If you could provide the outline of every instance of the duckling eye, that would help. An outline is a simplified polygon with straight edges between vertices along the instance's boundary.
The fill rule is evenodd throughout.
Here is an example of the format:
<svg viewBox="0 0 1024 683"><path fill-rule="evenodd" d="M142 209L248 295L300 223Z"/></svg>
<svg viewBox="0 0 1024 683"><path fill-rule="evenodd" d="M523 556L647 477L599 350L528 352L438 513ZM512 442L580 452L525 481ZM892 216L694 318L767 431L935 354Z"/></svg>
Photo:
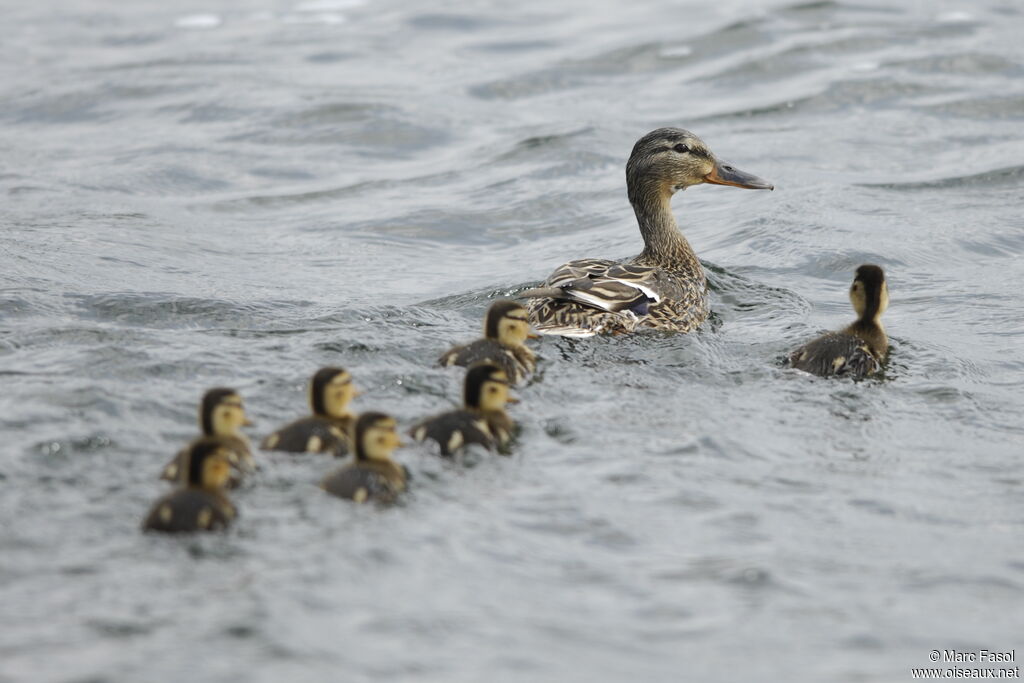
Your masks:
<svg viewBox="0 0 1024 683"><path fill-rule="evenodd" d="M673 150L681 154L685 154L690 152L690 148L686 145L682 143L674 145Z"/></svg>

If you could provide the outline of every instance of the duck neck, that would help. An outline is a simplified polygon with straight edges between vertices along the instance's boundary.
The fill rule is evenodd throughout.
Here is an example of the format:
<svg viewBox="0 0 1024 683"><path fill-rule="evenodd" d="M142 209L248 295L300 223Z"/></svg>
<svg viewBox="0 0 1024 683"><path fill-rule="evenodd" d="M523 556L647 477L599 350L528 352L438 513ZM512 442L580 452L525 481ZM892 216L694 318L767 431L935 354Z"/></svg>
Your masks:
<svg viewBox="0 0 1024 683"><path fill-rule="evenodd" d="M851 334L859 338L868 344L874 354L880 357L885 356L888 349L888 338L879 316L872 318L863 316L846 328L847 333Z"/></svg>
<svg viewBox="0 0 1024 683"><path fill-rule="evenodd" d="M700 272L700 266L690 245L679 229L671 209L671 188L663 183L642 180L637 183L637 187L630 188L630 200L634 210L645 245L639 260L650 263Z"/></svg>

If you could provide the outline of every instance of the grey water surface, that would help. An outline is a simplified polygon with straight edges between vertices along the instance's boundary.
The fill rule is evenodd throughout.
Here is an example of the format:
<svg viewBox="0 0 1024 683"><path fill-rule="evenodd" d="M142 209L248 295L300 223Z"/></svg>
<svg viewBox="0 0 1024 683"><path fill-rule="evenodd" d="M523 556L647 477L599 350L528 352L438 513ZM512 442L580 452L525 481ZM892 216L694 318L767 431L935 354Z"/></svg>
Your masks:
<svg viewBox="0 0 1024 683"><path fill-rule="evenodd" d="M934 649L1024 651L1024 39L1024 5L1013 0L878 2L870 0L413 2L405 0L187 0L177 3L60 0L4 4L0 67L0 681L712 681L907 681ZM569 257L630 257L642 246L624 190L624 161L638 136L663 124L693 129L721 158L776 183L775 193L700 186L674 197L677 218L710 273L714 319L695 334L539 342L540 370L510 412L523 428L513 457L478 456L464 467L443 463L422 447L397 452L415 478L405 504L389 509L353 506L324 496L314 485L334 461L260 453L261 472L234 496L242 517L228 533L198 538L156 538L137 529L152 500L166 491L158 469L195 431L195 405L206 387L236 386L257 423L253 439L305 411L305 380L321 364L345 365L365 392L357 408L391 411L404 425L457 401L461 374L432 366L447 345L475 337L488 302L534 284ZM890 275L892 358L882 381L824 381L779 367L786 350L853 317L845 295L856 265L879 263Z"/></svg>

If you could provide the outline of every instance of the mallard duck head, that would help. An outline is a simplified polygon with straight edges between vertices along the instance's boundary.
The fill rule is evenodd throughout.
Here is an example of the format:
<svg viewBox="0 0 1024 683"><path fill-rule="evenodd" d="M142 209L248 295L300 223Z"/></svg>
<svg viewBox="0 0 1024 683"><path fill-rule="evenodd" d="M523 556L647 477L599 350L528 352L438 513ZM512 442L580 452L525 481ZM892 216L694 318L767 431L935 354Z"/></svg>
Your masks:
<svg viewBox="0 0 1024 683"><path fill-rule="evenodd" d="M627 184L631 201L635 204L653 189L663 197L690 186L703 183L726 185L750 189L775 189L772 184L758 177L740 170L716 158L703 141L691 132L678 128L661 128L648 133L636 142L627 165Z"/></svg>
<svg viewBox="0 0 1024 683"><path fill-rule="evenodd" d="M395 419L388 415L377 412L368 412L360 415L355 426L355 455L357 460L387 460L395 449L403 445L397 432Z"/></svg>
<svg viewBox="0 0 1024 683"><path fill-rule="evenodd" d="M493 303L488 310L484 324L485 337L510 346L521 346L526 339L536 336L531 334L527 311L525 307L513 301L501 300Z"/></svg>
<svg viewBox="0 0 1024 683"><path fill-rule="evenodd" d="M188 472L188 484L194 486L214 491L222 489L227 485L231 477L230 453L216 437L197 440L190 448L188 456L189 467Z"/></svg>
<svg viewBox="0 0 1024 683"><path fill-rule="evenodd" d="M517 403L518 399L512 398L509 394L510 383L507 374L495 365L485 362L472 365L467 372L464 384L464 403L467 408L489 411L502 411L507 403Z"/></svg>
<svg viewBox="0 0 1024 683"><path fill-rule="evenodd" d="M311 379L309 387L309 401L313 414L324 417L335 418L347 417L350 413L348 408L350 401L359 394L352 381L352 377L346 370L336 367L326 367L317 371Z"/></svg>
<svg viewBox="0 0 1024 683"><path fill-rule="evenodd" d="M889 299L888 289L883 270L878 265L866 264L858 267L855 277L850 289L850 300L861 322L870 322L877 323L882 315L888 307Z"/></svg>
<svg viewBox="0 0 1024 683"><path fill-rule="evenodd" d="M247 418L242 398L235 390L227 388L215 388L207 391L204 395L200 405L199 418L201 429L204 435L233 436L238 435L241 427L251 425L251 421Z"/></svg>

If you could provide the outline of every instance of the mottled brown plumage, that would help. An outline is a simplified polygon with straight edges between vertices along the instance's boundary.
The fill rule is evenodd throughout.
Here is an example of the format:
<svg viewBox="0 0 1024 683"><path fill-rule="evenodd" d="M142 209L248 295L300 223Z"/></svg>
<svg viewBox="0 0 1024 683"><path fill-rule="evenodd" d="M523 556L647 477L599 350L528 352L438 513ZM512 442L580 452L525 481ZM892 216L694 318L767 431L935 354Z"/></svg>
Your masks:
<svg viewBox="0 0 1024 683"><path fill-rule="evenodd" d="M791 367L824 377L840 376L861 379L880 372L888 352L888 339L880 320L888 305L889 297L884 273L880 267L873 265L862 265L858 269L850 291L850 299L859 317L856 321L842 330L827 333L796 349L788 356Z"/></svg>
<svg viewBox="0 0 1024 683"><path fill-rule="evenodd" d="M694 251L677 226L670 204L673 193L695 184L709 183L756 189L774 189L769 183L717 160L703 142L692 133L678 128L661 128L644 135L634 147L626 168L628 194L646 247L640 255L625 262L602 259L582 259L569 262L556 269L541 287L523 292L519 296L529 299L530 318L536 330L543 334L584 337L599 334L631 332L641 328L688 332L700 325L709 313L706 277Z"/></svg>

